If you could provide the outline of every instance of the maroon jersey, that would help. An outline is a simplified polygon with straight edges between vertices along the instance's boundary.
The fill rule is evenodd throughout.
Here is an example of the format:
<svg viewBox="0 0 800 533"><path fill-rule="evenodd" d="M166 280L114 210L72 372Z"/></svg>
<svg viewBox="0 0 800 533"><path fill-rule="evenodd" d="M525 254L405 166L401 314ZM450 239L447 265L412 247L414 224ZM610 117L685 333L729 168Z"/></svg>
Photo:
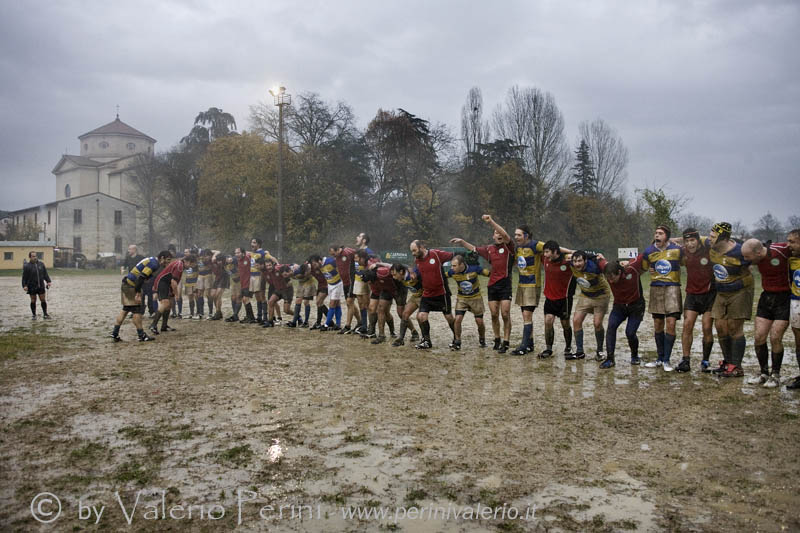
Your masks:
<svg viewBox="0 0 800 533"><path fill-rule="evenodd" d="M173 280L179 283L181 279L184 267L183 260L174 260L167 266L161 270L161 271L155 279L154 286L157 287L161 279L167 274L171 274ZM788 279L788 268L787 270L787 281ZM788 287L788 280L787 285Z"/></svg>
<svg viewBox="0 0 800 533"><path fill-rule="evenodd" d="M486 246L476 247L476 252L490 263L491 267L491 272L488 283L489 286L493 285L503 279L511 277L515 262L514 255L515 251L513 243L505 243L500 245L491 244Z"/></svg>
<svg viewBox="0 0 800 533"><path fill-rule="evenodd" d="M563 299L568 297L568 291L573 275L569 263L563 258L557 262L553 262L546 258L543 259L544 263L545 279L544 294L546 298L552 301Z"/></svg>
<svg viewBox="0 0 800 533"><path fill-rule="evenodd" d="M319 268L311 270L313 276L316 280L318 285L318 289L327 288L327 281L322 273Z"/></svg>
<svg viewBox="0 0 800 533"><path fill-rule="evenodd" d="M344 286L349 286L351 283L351 269L355 269L354 256L355 250L345 247L340 256L335 257L336 267Z"/></svg>
<svg viewBox="0 0 800 533"><path fill-rule="evenodd" d="M450 260L455 255L452 253L434 249L430 249L422 259L415 258L415 263L421 279L423 288L422 297L427 298L441 296L446 293L445 285L447 282L442 274L443 263Z"/></svg>
<svg viewBox="0 0 800 533"><path fill-rule="evenodd" d="M616 283L608 283L611 289L614 297L614 303L623 305L637 303L642 297L640 278L640 268L629 265L624 267L619 279Z"/></svg>
<svg viewBox="0 0 800 533"><path fill-rule="evenodd" d="M276 264L271 271L267 272L267 279L271 287L275 290L282 290L288 287L287 281L278 271L281 266Z"/></svg>
<svg viewBox="0 0 800 533"><path fill-rule="evenodd" d="M215 278L215 279L219 279L223 274L223 265L218 262L219 261L214 261L211 265L211 271Z"/></svg>
<svg viewBox="0 0 800 533"><path fill-rule="evenodd" d="M375 282L370 283L371 293L377 296L382 292L386 292L393 295L396 294L396 287L389 268L385 267L379 267L376 269L377 279Z"/></svg>
<svg viewBox="0 0 800 533"><path fill-rule="evenodd" d="M757 265L762 278L762 286L764 291L771 292L790 292L788 260L791 255L791 251L787 243L773 243L767 250L767 256L761 261Z"/></svg>
<svg viewBox="0 0 800 533"><path fill-rule="evenodd" d="M241 286L244 290L248 290L249 286L250 278L250 260L247 256L243 256L238 262L238 270L240 281Z"/></svg>
<svg viewBox="0 0 800 533"><path fill-rule="evenodd" d="M684 246L684 254L683 261L687 271L687 277L686 294L705 294L712 290L714 281L713 264L709 256L709 246L701 245L695 253L690 253Z"/></svg>

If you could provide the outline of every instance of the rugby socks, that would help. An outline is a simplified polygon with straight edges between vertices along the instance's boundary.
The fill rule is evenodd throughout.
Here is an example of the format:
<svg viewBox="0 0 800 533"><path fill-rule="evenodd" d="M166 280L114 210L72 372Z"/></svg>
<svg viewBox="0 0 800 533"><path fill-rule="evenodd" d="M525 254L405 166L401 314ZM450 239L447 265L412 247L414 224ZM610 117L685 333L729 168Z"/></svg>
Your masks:
<svg viewBox="0 0 800 533"><path fill-rule="evenodd" d="M194 316L195 312L195 302L194 300L190 300L189 303L190 312L190 316Z"/></svg>
<svg viewBox="0 0 800 533"><path fill-rule="evenodd" d="M571 349L572 341L572 328L570 327L566 327L568 328L564 328L563 332L565 343L567 349Z"/></svg>
<svg viewBox="0 0 800 533"><path fill-rule="evenodd" d="M47 316L47 302L45 301L40 301L41 309L42 307L42 312L44 316Z"/></svg>
<svg viewBox="0 0 800 533"><path fill-rule="evenodd" d="M368 312L366 308L360 310L360 316L361 318L360 327L365 328L367 328L368 320Z"/></svg>
<svg viewBox="0 0 800 533"><path fill-rule="evenodd" d="M576 352L581 353L584 351L583 342L583 329L575 331Z"/></svg>
<svg viewBox="0 0 800 533"><path fill-rule="evenodd" d="M552 350L554 342L555 332L553 326L545 326L545 341L547 350Z"/></svg>
<svg viewBox="0 0 800 533"><path fill-rule="evenodd" d="M203 316L204 312L204 297L201 296L196 298L197 306L197 311L199 316Z"/></svg>
<svg viewBox="0 0 800 533"><path fill-rule="evenodd" d="M732 338L731 358L730 362L737 366L741 367L746 347L746 341L744 336Z"/></svg>
<svg viewBox="0 0 800 533"><path fill-rule="evenodd" d="M119 335L120 327L121 326L115 325L112 332L113 336L115 336L115 337Z"/></svg>
<svg viewBox="0 0 800 533"><path fill-rule="evenodd" d="M375 328L378 318L378 314L376 313L370 313L369 316L368 334L376 333L375 332Z"/></svg>
<svg viewBox="0 0 800 533"><path fill-rule="evenodd" d="M294 313L292 323L296 324L298 323L300 319L300 315L301 305L299 304L295 304L294 309Z"/></svg>
<svg viewBox="0 0 800 533"><path fill-rule="evenodd" d="M263 318L264 302L258 301L257 301L257 316L256 320L259 322L263 322Z"/></svg>
<svg viewBox="0 0 800 533"><path fill-rule="evenodd" d="M392 336L395 334L394 321L392 316L390 315L386 321L386 325L388 326L389 331Z"/></svg>
<svg viewBox="0 0 800 533"><path fill-rule="evenodd" d="M783 351L777 352L772 351L772 375L776 375L780 374L784 353Z"/></svg>
<svg viewBox="0 0 800 533"><path fill-rule="evenodd" d="M532 329L532 323L526 323L523 327L522 341L520 347L522 349L526 349L530 346L531 350L533 348Z"/></svg>
<svg viewBox="0 0 800 533"><path fill-rule="evenodd" d="M176 300L177 310L179 315L182 315L182 310L183 298L180 298Z"/></svg>
<svg viewBox="0 0 800 533"><path fill-rule="evenodd" d="M604 346L605 331L602 327L595 330L595 335L597 346L597 351L602 353Z"/></svg>
<svg viewBox="0 0 800 533"><path fill-rule="evenodd" d="M664 353L663 362L668 363L671 357L671 355L676 338L676 336L668 333L664 333Z"/></svg>
<svg viewBox="0 0 800 533"><path fill-rule="evenodd" d="M333 324L332 320L334 319L336 308L329 308L326 317L325 325L328 326L332 326Z"/></svg>
<svg viewBox="0 0 800 533"><path fill-rule="evenodd" d="M213 306L213 298L209 298L208 303L208 312L209 316L213 316L214 315Z"/></svg>
<svg viewBox="0 0 800 533"><path fill-rule="evenodd" d="M324 310L323 310L325 306L317 306L317 312L316 323L320 325L322 318L325 314Z"/></svg>
<svg viewBox="0 0 800 533"><path fill-rule="evenodd" d="M637 335L635 332L632 334L627 336L627 338L631 353L631 357L638 357L639 340Z"/></svg>
<svg viewBox="0 0 800 533"><path fill-rule="evenodd" d="M731 353L732 347L732 339L728 335L723 337L719 337L719 342L720 346L723 356L723 362L727 363L732 361L732 357Z"/></svg>
<svg viewBox="0 0 800 533"><path fill-rule="evenodd" d="M35 301L30 303L30 306L33 316L36 316L36 305Z"/></svg>
<svg viewBox="0 0 800 533"><path fill-rule="evenodd" d="M168 321L170 317L170 312L168 311L164 311L166 312L161 313L163 318L162 319L162 331L167 329L168 327Z"/></svg>
<svg viewBox="0 0 800 533"><path fill-rule="evenodd" d="M665 333L663 332L658 332L654 333L655 340L657 352L657 361L663 361L664 357Z"/></svg>
<svg viewBox="0 0 800 533"><path fill-rule="evenodd" d="M424 340L426 340L430 341L430 326L429 321L426 320L420 323L420 325L421 333Z"/></svg>
<svg viewBox="0 0 800 533"><path fill-rule="evenodd" d="M400 325L398 339L403 340L405 336L407 327L407 321L401 321Z"/></svg>
<svg viewBox="0 0 800 533"><path fill-rule="evenodd" d="M139 338L141 338L145 336L145 333L143 329L137 329L137 334Z"/></svg>
<svg viewBox="0 0 800 533"><path fill-rule="evenodd" d="M254 314L253 313L252 304L249 302L245 304L245 309L247 318L251 320L255 320Z"/></svg>
<svg viewBox="0 0 800 533"><path fill-rule="evenodd" d="M308 304L305 305L304 319L304 323L308 323L310 316L311 308L312 307Z"/></svg>
<svg viewBox="0 0 800 533"><path fill-rule="evenodd" d="M153 319L151 323L151 328L157 328L158 326L159 318L160 320L162 313L159 311L155 311Z"/></svg>
<svg viewBox="0 0 800 533"><path fill-rule="evenodd" d="M341 306L337 306L334 310L335 321L336 325L337 328L341 327L342 310Z"/></svg>
<svg viewBox="0 0 800 533"><path fill-rule="evenodd" d="M713 341L707 342L704 341L702 344L703 355L702 357L704 361L708 361L710 356L711 351L713 347Z"/></svg>
<svg viewBox="0 0 800 533"><path fill-rule="evenodd" d="M766 343L754 346L756 356L760 367L760 373L767 375L769 374L769 351L768 347Z"/></svg>

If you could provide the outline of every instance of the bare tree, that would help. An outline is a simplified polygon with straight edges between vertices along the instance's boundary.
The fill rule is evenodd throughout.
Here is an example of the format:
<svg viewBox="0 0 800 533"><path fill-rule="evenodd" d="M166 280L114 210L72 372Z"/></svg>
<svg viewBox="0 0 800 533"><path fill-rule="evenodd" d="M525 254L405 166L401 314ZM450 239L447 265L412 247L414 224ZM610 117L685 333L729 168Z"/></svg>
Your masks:
<svg viewBox="0 0 800 533"><path fill-rule="evenodd" d="M627 178L627 168L629 160L629 154L621 138L614 129L609 126L604 120L598 118L590 123L585 121L579 124L579 135L588 145L591 158L595 166L595 175L597 183L597 195L608 197L621 193Z"/></svg>
<svg viewBox="0 0 800 533"><path fill-rule="evenodd" d="M702 234L707 234L714 223L714 221L708 217L702 216L695 213L686 213L678 218L681 232L682 231L688 228L695 228Z"/></svg>
<svg viewBox="0 0 800 533"><path fill-rule="evenodd" d="M796 229L800 228L800 216L796 215L791 215L787 220L787 225L786 223L787 231L793 231L791 230Z"/></svg>
<svg viewBox="0 0 800 533"><path fill-rule="evenodd" d="M769 212L768 212L758 220L753 231L753 236L764 241L770 240L775 241L781 240L784 236L784 229L781 223Z"/></svg>
<svg viewBox="0 0 800 533"><path fill-rule="evenodd" d="M136 202L142 209L142 214L147 230L146 242L149 253L155 253L158 243L159 237L156 231L156 218L160 216L158 207L159 199L159 191L161 187L161 165L154 155L141 153L136 155L132 165L126 169L130 176Z"/></svg>
<svg viewBox="0 0 800 533"><path fill-rule="evenodd" d="M468 93L466 101L461 110L461 126L462 140L467 157L471 154L477 151L478 145L487 143L489 138L490 132L489 124L483 118L483 101L481 90L477 87L472 87Z"/></svg>
<svg viewBox="0 0 800 533"><path fill-rule="evenodd" d="M531 176L529 190L536 203L533 207L538 216L543 213L553 193L561 187L570 165L571 155L564 134L564 119L552 95L537 88L522 88L515 86L508 91L504 107L498 107L493 116L493 128L499 138L513 140L515 144L524 146L523 159L527 170Z"/></svg>

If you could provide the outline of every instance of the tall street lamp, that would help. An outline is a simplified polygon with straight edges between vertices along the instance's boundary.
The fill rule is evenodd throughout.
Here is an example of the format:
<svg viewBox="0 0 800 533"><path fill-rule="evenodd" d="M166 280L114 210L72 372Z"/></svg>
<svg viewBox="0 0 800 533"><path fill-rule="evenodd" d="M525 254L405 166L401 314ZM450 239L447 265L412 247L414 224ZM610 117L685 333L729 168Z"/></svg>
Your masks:
<svg viewBox="0 0 800 533"><path fill-rule="evenodd" d="M273 97L274 103L279 109L278 155L279 162L278 185L278 230L276 236L278 243L278 251L277 256L279 260L283 260L283 193L282 195L284 167L283 158L283 140L284 136L283 131L283 125L284 107L291 104L291 95L287 94L284 86L272 87L269 92Z"/></svg>

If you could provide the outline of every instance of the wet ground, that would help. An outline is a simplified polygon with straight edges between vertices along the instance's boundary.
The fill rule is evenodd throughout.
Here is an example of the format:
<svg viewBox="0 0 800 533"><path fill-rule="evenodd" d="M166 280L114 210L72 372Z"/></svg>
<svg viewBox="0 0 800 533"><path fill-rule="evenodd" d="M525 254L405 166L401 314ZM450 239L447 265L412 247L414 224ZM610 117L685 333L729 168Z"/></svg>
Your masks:
<svg viewBox="0 0 800 533"><path fill-rule="evenodd" d="M661 531L777 531L800 530L800 465L797 458L800 395L784 390L768 390L695 372L680 374L629 366L623 345L615 369L599 371L595 362L503 356L478 347L474 322L466 318L463 352L448 351L449 331L441 317L433 317L433 351L371 345L353 336L205 321L171 321L179 331L161 335L155 343L136 343L132 324L123 325L124 343L114 344L106 336L119 307L118 274L56 278L50 297L51 321L30 322L27 302L15 278L0 278L0 369L0 527L4 530L122 529L130 521L135 530L209 530L348 531ZM651 323L640 330L645 360L654 358ZM788 334L784 376L798 374ZM31 517L55 518L58 506L44 491L59 497L62 512L54 522L44 526ZM542 346L542 317L536 312L536 351ZM745 370L752 375L755 366L750 336ZM511 339L519 339L519 320ZM556 353L564 349L557 334Z"/></svg>

